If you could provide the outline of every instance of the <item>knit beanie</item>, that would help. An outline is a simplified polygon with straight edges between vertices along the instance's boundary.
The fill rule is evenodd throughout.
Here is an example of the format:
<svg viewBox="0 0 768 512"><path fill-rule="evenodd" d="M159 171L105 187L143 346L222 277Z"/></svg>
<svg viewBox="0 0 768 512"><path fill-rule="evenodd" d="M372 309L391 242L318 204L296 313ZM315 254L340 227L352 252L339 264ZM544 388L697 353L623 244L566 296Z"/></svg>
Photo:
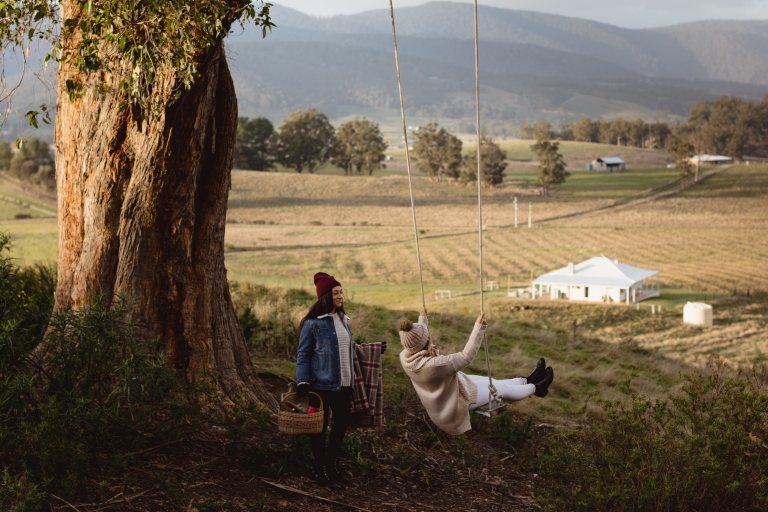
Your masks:
<svg viewBox="0 0 768 512"><path fill-rule="evenodd" d="M336 286L341 286L341 284L332 276L326 273L319 272L314 275L314 281L316 288L316 293L318 298Z"/></svg>
<svg viewBox="0 0 768 512"><path fill-rule="evenodd" d="M428 328L426 325L418 323L414 324L405 317L398 322L399 335L403 346L406 350L413 352L417 352L424 349L428 344L430 337Z"/></svg>

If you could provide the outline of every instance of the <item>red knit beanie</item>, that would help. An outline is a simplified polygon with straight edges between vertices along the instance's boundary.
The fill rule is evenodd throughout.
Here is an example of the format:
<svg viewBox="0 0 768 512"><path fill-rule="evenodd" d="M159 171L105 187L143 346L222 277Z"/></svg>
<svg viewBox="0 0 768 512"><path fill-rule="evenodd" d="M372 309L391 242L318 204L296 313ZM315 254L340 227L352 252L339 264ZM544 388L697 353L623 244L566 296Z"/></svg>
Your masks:
<svg viewBox="0 0 768 512"><path fill-rule="evenodd" d="M336 286L341 286L341 284L332 276L326 273L319 272L314 275L314 281L316 288L316 293L318 298Z"/></svg>

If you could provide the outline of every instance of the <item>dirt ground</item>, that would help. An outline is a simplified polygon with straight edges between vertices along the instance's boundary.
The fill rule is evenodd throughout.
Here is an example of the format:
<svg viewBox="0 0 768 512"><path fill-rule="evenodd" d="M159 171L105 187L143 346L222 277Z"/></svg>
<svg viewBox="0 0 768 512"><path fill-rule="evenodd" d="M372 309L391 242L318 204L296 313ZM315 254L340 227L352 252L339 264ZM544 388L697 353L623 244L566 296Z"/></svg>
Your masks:
<svg viewBox="0 0 768 512"><path fill-rule="evenodd" d="M350 435L360 447L360 453L347 453L342 463L353 485L341 491L318 487L312 479L311 457L306 436L283 436L270 421L267 428L249 429L233 434L220 427L214 427L193 437L160 445L131 454L120 454L122 463L114 462L117 454L105 455L105 477L94 485L100 489L100 499L82 503L69 503L53 497L51 510L102 511L307 511L365 510L372 511L523 511L532 509L536 476L532 462L554 431L553 425L533 425L532 441L521 450L500 450L482 433L473 432L454 438L436 432L421 408L406 412L405 422L372 430L354 432ZM285 381L276 376L262 376L276 394L285 390ZM385 416L393 405L388 402Z"/></svg>

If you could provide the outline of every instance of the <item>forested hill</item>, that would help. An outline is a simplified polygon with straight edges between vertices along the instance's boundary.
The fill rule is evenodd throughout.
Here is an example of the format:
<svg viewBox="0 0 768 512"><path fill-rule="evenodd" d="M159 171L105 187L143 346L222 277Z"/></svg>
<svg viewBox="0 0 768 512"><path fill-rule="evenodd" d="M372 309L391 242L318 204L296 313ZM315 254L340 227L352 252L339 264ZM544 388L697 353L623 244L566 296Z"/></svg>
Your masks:
<svg viewBox="0 0 768 512"><path fill-rule="evenodd" d="M758 98L768 93L768 22L703 22L651 30L631 30L586 20L546 14L480 6L481 58L485 128L492 134L512 133L527 120L544 118L556 124L586 116L594 118L626 117L673 121L684 118L694 103L728 94ZM277 5L272 13L277 27L263 40L259 31L248 29L227 39L242 115L268 117L277 123L291 111L313 106L336 120L355 115L365 115L393 127L398 104L388 9L352 15L317 18ZM456 131L473 131L473 17L471 4L435 2L397 10L398 36L406 101L413 124L439 118Z"/></svg>
<svg viewBox="0 0 768 512"><path fill-rule="evenodd" d="M544 119L556 125L584 117L608 119L617 117L674 122L685 118L693 104L727 95L761 98L768 92L768 21L707 21L648 30L631 30L587 20L540 13L480 6L481 66L484 129L494 136L512 134L527 121ZM388 10L384 9L351 15L316 18L276 4L272 14L277 27L265 39L255 26L236 31L227 40L241 115L269 117L276 125L292 111L313 107L327 114L335 124L360 114L380 123L388 139L398 136L399 108ZM473 16L471 3L433 2L421 6L396 9L403 82L410 125L436 120L454 132L474 132ZM23 113L51 100L45 88L30 81L16 95L18 111ZM24 120L6 125L7 139L15 139ZM6 58L5 76L12 78L15 60Z"/></svg>
<svg viewBox="0 0 768 512"><path fill-rule="evenodd" d="M528 45L584 55L648 76L735 82L768 85L768 20L754 21L705 21L654 29L627 29L588 20L535 12L480 6L481 40ZM431 2L420 6L397 9L398 34L402 36L471 40L473 33L473 16L471 3ZM389 11L384 9L357 14L320 19L280 6L275 6L275 18L279 28L334 34L390 34Z"/></svg>

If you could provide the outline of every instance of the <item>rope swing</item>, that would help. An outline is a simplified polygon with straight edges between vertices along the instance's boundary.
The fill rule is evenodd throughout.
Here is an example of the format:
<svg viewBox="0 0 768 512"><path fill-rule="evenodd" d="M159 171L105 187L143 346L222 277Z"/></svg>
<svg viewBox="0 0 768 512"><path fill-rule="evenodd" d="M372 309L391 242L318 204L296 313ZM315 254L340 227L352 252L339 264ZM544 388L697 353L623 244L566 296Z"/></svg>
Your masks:
<svg viewBox="0 0 768 512"><path fill-rule="evenodd" d="M484 280L483 257L483 226L482 203L481 141L480 106L479 44L478 17L478 1L474 0L474 38L475 72L476 118L477 146L477 177L478 211L479 259L480 310L484 313ZM489 383L489 403L474 410L479 414L489 416L498 412L506 406L499 397L498 392L493 384L487 336L484 332L483 339Z"/></svg>
<svg viewBox="0 0 768 512"><path fill-rule="evenodd" d="M474 35L475 69L476 118L477 138L477 176L478 210L479 260L480 310L484 311L483 242L482 189L481 154L480 99L479 57L478 14L478 1L474 0ZM404 105L394 12L393 1L389 0L394 50L397 75L403 133L406 153L406 163L409 187L413 222L414 235L421 293L422 307L426 308L422 266L421 262L419 238L413 190L407 128ZM493 383L489 356L487 335L483 337L486 363L489 381L489 403L474 410L479 414L490 416L503 409L505 405L499 397L498 392Z"/></svg>
<svg viewBox="0 0 768 512"><path fill-rule="evenodd" d="M412 181L408 139L401 80L401 76L395 24L394 10L392 0L389 0L392 29L395 59L401 112L402 124L406 155L406 163L410 195L417 261L420 285L422 308L426 308L425 296L422 267L420 253L419 235L418 231Z"/></svg>

